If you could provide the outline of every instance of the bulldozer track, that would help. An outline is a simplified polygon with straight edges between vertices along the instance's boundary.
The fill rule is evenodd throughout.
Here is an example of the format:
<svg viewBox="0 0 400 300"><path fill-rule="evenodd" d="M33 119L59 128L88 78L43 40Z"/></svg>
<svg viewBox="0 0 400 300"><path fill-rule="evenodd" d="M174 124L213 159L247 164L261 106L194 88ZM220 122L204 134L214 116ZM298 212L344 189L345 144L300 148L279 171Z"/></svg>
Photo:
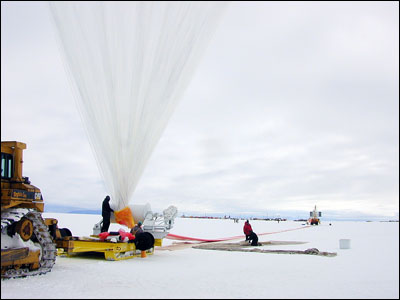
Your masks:
<svg viewBox="0 0 400 300"><path fill-rule="evenodd" d="M50 272L55 262L56 258L56 246L50 234L46 225L45 225L40 213L33 210L29 210L27 214L22 215L32 221L33 225L33 231L36 238L41 247L40 264L39 268L34 270L30 270L29 268L23 268L18 265L11 269L5 271L1 276L3 278L9 278L24 277L28 276L44 274ZM8 212L8 218L7 222L3 222L4 221L2 213L2 227L7 223L11 225L12 221L17 222L21 218L22 214L17 212L15 215L17 217L14 219L10 219L10 216L14 214L12 212Z"/></svg>

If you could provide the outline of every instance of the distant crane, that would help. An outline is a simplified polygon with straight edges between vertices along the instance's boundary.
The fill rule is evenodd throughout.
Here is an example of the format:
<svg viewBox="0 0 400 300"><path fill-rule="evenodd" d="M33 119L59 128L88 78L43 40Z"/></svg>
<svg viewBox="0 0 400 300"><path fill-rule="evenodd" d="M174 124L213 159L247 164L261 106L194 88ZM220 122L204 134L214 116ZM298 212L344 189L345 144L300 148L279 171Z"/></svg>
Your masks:
<svg viewBox="0 0 400 300"><path fill-rule="evenodd" d="M319 225L320 223L320 219L322 215L321 212L317 211L316 205L315 204L314 210L310 212L310 217L307 222L308 224L313 225Z"/></svg>

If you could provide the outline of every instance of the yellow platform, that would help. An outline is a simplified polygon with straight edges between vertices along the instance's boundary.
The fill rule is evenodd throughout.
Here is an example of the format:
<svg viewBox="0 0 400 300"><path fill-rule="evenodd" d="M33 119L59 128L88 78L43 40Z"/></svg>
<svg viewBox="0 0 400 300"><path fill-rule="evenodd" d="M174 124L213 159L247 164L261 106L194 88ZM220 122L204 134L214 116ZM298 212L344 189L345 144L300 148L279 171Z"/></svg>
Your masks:
<svg viewBox="0 0 400 300"><path fill-rule="evenodd" d="M105 259L113 261L133 258L134 257L141 257L141 250L137 250L134 243L120 242L101 241L97 238L81 237L69 237L62 240L56 241L57 247L57 255L73 256L80 253L86 253L93 252L104 253ZM161 246L162 240L156 238L155 244L153 248L146 250L146 254L153 254L155 246Z"/></svg>

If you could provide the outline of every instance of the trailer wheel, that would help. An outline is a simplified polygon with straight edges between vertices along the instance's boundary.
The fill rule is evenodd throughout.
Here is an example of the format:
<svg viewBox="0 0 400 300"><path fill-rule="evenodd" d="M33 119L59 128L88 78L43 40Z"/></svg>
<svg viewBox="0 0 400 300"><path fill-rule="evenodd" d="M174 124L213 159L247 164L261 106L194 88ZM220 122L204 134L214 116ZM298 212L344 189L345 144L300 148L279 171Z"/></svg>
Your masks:
<svg viewBox="0 0 400 300"><path fill-rule="evenodd" d="M67 228L63 228L59 229L61 236L62 237L72 236L72 235L71 231Z"/></svg>
<svg viewBox="0 0 400 300"><path fill-rule="evenodd" d="M142 251L144 251L152 248L154 245L155 240L152 234L148 232L142 232L144 233L137 234L134 240L134 241L136 248Z"/></svg>

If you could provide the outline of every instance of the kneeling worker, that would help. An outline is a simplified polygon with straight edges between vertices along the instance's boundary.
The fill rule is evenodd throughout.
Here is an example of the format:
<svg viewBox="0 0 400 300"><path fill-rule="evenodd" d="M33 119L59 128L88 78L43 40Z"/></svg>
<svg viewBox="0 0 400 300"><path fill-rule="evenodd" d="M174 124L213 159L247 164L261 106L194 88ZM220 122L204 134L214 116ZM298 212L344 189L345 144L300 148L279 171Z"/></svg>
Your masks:
<svg viewBox="0 0 400 300"><path fill-rule="evenodd" d="M136 236L139 234L144 232L141 226L142 226L142 222L139 221L130 231L130 233Z"/></svg>

